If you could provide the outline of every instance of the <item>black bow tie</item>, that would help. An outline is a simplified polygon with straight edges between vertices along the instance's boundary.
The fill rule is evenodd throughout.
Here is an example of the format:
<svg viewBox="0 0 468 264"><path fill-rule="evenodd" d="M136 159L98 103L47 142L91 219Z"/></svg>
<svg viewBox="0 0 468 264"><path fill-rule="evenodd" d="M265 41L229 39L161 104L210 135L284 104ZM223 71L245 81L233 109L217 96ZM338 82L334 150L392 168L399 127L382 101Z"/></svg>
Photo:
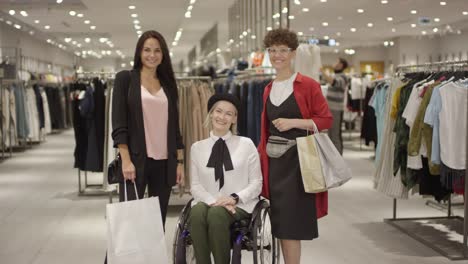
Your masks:
<svg viewBox="0 0 468 264"><path fill-rule="evenodd" d="M223 164L225 170L228 171L233 170L233 166L229 151L225 142L221 137L215 143L212 150L207 166L215 169L215 181L220 181L220 185L219 190L224 186L224 177Z"/></svg>

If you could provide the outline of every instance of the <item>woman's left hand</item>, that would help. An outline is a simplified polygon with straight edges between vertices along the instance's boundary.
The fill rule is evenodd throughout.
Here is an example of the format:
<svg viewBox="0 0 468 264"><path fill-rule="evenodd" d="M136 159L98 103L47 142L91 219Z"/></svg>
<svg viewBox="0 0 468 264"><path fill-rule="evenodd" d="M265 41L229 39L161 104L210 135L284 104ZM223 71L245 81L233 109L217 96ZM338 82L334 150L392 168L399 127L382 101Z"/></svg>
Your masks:
<svg viewBox="0 0 468 264"><path fill-rule="evenodd" d="M273 125L281 132L284 132L297 127L297 124L296 119L279 118L272 121Z"/></svg>
<svg viewBox="0 0 468 264"><path fill-rule="evenodd" d="M178 164L177 166L176 177L176 183L180 186L184 186L185 184L184 170L184 166L182 164Z"/></svg>

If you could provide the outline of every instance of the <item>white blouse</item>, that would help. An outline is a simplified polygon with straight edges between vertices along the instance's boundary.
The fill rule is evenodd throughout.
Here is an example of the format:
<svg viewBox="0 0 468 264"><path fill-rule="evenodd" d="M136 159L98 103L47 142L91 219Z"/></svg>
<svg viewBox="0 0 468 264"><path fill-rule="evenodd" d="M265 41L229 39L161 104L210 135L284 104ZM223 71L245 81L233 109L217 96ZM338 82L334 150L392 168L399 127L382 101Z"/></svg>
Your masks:
<svg viewBox="0 0 468 264"><path fill-rule="evenodd" d="M223 137L229 150L234 169L229 171L224 171L224 184L223 188L219 189L219 181L215 181L215 175L214 168L206 167L214 144L219 138L210 131L210 137L206 139L194 143L191 148L191 158L190 162L191 174L191 192L194 198L193 206L199 202L203 202L209 205L215 203L219 197L226 196L236 193L240 198L237 206L251 214L256 204L259 200L258 196L260 195L262 187L262 177L258 152L253 142L249 138L233 135L230 131Z"/></svg>
<svg viewBox="0 0 468 264"><path fill-rule="evenodd" d="M281 81L274 81L273 83L271 92L269 96L271 101L273 105L278 106L282 104L293 92L293 84L296 78L297 74L297 72L296 71L289 79Z"/></svg>

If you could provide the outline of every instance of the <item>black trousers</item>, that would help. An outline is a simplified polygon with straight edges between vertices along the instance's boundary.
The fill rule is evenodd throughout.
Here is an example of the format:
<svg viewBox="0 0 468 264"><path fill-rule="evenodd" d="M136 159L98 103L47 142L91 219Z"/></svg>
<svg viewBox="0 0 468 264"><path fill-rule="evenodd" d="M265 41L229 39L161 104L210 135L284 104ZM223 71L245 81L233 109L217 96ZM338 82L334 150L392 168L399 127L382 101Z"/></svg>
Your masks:
<svg viewBox="0 0 468 264"><path fill-rule="evenodd" d="M165 227L166 217L167 213L168 205L172 187L167 185L167 160L155 160L148 157L145 162L145 166L144 181L141 183L137 183L135 180L136 187L138 194L139 199L142 199L144 196L146 187L148 187L148 196L153 197L157 196L159 200L163 225L164 229ZM127 189L127 200L136 200L135 188L133 185L134 183L127 181L126 185ZM125 200L125 184L121 183L119 186L119 201L121 202ZM107 264L107 255L104 263Z"/></svg>

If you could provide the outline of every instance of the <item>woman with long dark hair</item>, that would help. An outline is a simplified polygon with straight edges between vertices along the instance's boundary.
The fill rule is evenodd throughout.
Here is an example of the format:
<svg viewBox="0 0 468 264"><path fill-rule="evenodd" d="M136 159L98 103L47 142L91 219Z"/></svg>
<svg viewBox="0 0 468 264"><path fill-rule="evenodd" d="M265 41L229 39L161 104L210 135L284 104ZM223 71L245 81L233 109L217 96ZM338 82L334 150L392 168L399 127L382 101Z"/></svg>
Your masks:
<svg viewBox="0 0 468 264"><path fill-rule="evenodd" d="M136 185L139 197L142 198L147 185L149 196L159 196L163 225L165 221L171 189L175 184L183 184L183 146L178 117L178 97L177 88L168 47L162 35L155 31L147 31L141 35L136 46L133 70L129 71L125 70L117 73L115 80L112 105L112 119L114 147L118 147L122 160L122 169L125 181L131 181ZM127 185L128 200L136 199L134 188L131 183ZM124 184L120 183L120 201L124 200Z"/></svg>

